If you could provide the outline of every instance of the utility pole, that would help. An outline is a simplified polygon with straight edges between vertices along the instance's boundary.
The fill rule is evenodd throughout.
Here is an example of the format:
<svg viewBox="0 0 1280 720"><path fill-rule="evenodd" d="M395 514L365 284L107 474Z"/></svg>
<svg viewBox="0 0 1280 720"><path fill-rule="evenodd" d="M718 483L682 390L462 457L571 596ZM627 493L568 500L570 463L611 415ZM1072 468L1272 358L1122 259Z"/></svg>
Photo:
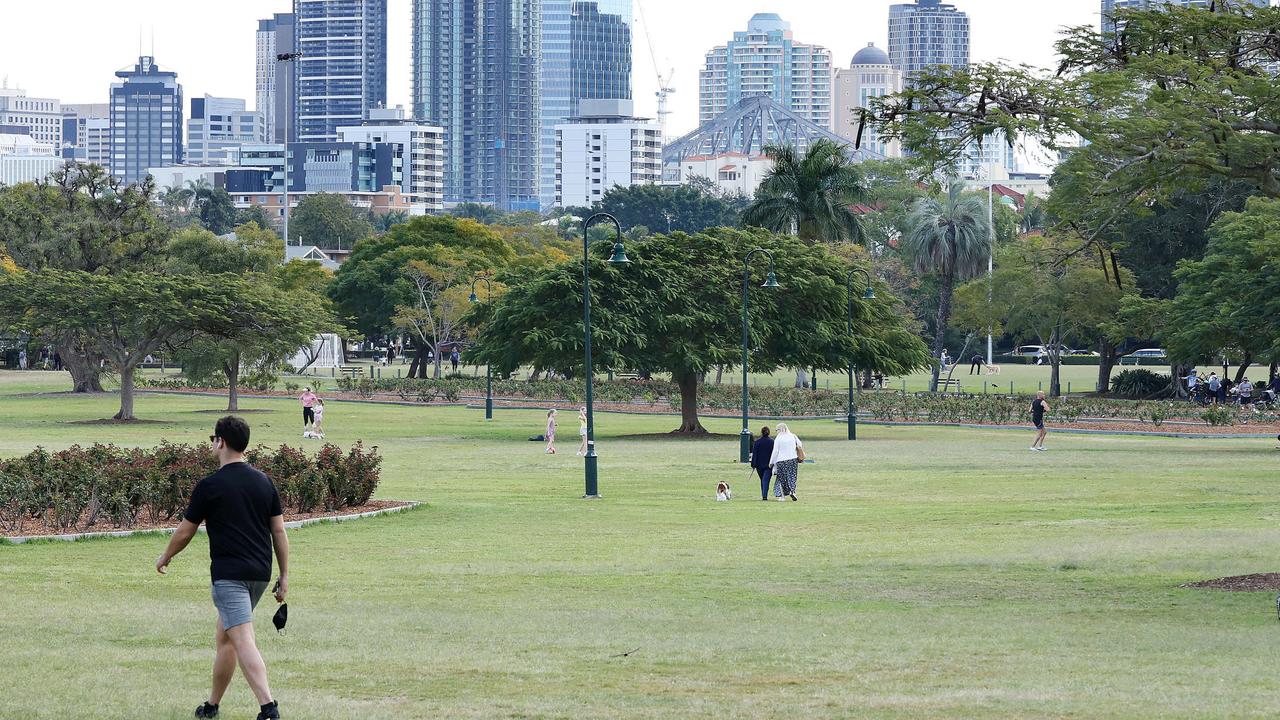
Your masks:
<svg viewBox="0 0 1280 720"><path fill-rule="evenodd" d="M302 52L278 53L277 62L288 63L289 72L287 76L286 89L286 113L282 159L283 159L283 233L286 246L289 242L289 223L291 212L289 196L289 128L293 120L293 106L294 86L293 79L294 61L304 56ZM277 79L276 87L281 86Z"/></svg>

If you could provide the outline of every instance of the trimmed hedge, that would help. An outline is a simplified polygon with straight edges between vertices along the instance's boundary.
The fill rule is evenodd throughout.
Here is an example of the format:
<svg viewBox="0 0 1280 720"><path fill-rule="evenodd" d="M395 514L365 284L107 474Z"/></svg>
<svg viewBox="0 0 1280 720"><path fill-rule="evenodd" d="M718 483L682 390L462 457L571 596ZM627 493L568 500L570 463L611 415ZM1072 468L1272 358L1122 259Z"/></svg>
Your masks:
<svg viewBox="0 0 1280 720"><path fill-rule="evenodd" d="M98 443L86 449L78 446L52 453L40 447L25 456L0 461L0 531L17 532L26 518L39 519L46 528L62 531L86 530L101 523L128 530L143 520L152 525L172 521L183 513L196 482L218 469L217 461L209 448L163 442L153 449L122 448ZM313 456L286 445L274 449L260 446L248 450L245 459L266 473L275 484L286 513L332 511L366 504L379 483L381 459L375 446L366 451L360 442L346 452L328 443Z"/></svg>

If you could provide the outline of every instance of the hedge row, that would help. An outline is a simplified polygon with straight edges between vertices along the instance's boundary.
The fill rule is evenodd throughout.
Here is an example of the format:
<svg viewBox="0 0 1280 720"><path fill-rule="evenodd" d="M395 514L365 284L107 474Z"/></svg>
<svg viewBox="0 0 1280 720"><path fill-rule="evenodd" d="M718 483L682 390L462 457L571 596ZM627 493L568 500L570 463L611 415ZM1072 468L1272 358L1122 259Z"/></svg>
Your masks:
<svg viewBox="0 0 1280 720"><path fill-rule="evenodd" d="M121 448L111 445L78 446L52 453L40 447L26 456L0 461L0 530L18 532L26 518L39 519L45 528L62 531L85 530L103 523L118 528L132 528L142 520L154 525L175 520L184 511L195 483L218 468L217 460L208 447L164 443L153 449ZM367 451L358 443L347 453L328 443L312 456L286 445L273 449L261 446L250 449L245 457L273 480L287 513L327 512L366 504L379 483L381 459L375 446Z"/></svg>

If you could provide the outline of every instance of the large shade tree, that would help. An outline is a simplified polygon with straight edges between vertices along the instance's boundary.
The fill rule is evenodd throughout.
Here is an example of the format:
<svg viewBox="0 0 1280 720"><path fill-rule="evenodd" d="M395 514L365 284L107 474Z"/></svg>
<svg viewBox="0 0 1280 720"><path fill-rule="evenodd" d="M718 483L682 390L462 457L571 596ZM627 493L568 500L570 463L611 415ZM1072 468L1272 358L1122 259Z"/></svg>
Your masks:
<svg viewBox="0 0 1280 720"><path fill-rule="evenodd" d="M156 270L162 262L162 248L169 236L169 229L157 214L152 198L154 187L149 177L140 184L125 184L96 165L70 164L55 171L46 180L0 188L0 240L15 263L26 270L53 269L105 273L126 270ZM93 343L73 329L48 330L44 337L55 346L72 378L74 392L101 392L101 356Z"/></svg>
<svg viewBox="0 0 1280 720"><path fill-rule="evenodd" d="M927 350L915 335L903 327L900 309L882 286L877 288L878 302L858 302L853 337L847 335L845 287L849 266L826 249L760 230L720 229L694 234L657 235L627 244L631 264L619 267L604 262L607 243L593 245L590 259L592 281L593 351L596 371L631 369L670 373L681 391L682 417L678 433L705 433L698 416L698 379L719 366L732 367L741 363L742 258L756 246L773 252L780 289L758 288L765 278L766 263L755 264L749 273L751 370L765 372L781 367L803 366L842 371L852 359L855 365L897 375L927 364ZM581 377L583 367L582 260L574 260L543 269L520 268L502 276L507 289L488 317L472 356L504 373L529 365Z"/></svg>
<svg viewBox="0 0 1280 720"><path fill-rule="evenodd" d="M957 282L962 282L982 272L986 267L991 249L991 231L984 202L980 197L965 192L963 182L951 183L945 198L928 197L919 199L913 207L908 223L909 233L902 239L901 250L911 261L918 273L935 275L938 280L938 302L934 325L934 338L931 350L933 360L930 385L930 392L936 392L940 373L940 361L951 311L952 296Z"/></svg>

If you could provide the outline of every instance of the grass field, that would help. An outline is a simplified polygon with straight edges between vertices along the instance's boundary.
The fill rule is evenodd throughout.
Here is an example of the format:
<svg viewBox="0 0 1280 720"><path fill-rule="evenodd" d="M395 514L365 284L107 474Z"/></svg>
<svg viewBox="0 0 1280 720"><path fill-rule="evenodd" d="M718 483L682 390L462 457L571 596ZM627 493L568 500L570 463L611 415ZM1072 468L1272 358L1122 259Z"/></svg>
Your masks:
<svg viewBox="0 0 1280 720"><path fill-rule="evenodd" d="M816 462L801 469L798 503L762 503L736 456L735 437L697 441L628 437L669 430L674 417L599 415L601 501L582 501L582 465L568 436L561 455L548 456L526 438L541 431L541 413L502 411L488 424L477 410L333 403L325 416L331 442L377 444L386 458L380 498L423 500L425 506L402 515L294 530L289 633L271 633L268 607L257 612L260 640L282 708L288 718L778 718L1271 717L1280 712L1274 595L1178 589L1186 581L1278 569L1280 496L1273 442L1050 435L1048 453L1028 453L1028 432L864 427L856 444L840 440L844 426L820 421L792 423ZM7 671L0 675L0 718L186 718L207 690L214 613L208 599L207 544L199 537L162 578L152 568L165 540L150 537L0 547L0 629ZM46 375L0 373L0 455L100 441L150 445L161 439L200 442L223 406L221 398L141 396L137 412L154 423L121 427L70 423L113 414L116 398L26 394L62 387ZM256 443L301 442L295 402L247 400ZM223 704L223 717L253 717L253 699L239 676ZM717 479L733 481L737 496L731 504L712 501ZM733 434L733 420L712 420L713 431Z"/></svg>

